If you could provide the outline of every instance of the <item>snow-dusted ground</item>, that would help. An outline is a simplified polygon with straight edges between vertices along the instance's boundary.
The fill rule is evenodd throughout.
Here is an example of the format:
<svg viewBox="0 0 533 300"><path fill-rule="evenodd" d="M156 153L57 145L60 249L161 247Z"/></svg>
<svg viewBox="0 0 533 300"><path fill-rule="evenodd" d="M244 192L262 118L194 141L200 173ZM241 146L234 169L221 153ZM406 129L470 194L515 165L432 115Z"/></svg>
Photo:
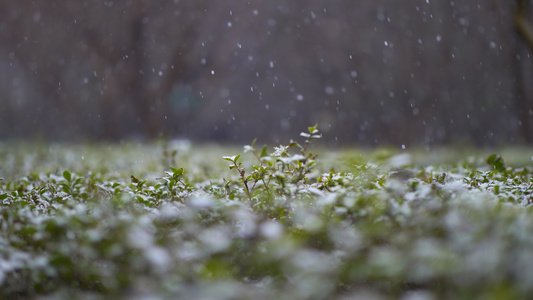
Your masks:
<svg viewBox="0 0 533 300"><path fill-rule="evenodd" d="M0 296L5 297L60 299L73 297L153 299L419 299L528 298L533 292L533 216L530 211L532 185L530 169L508 167L495 155L488 164L484 159L469 158L455 163L421 166L414 154L325 152L317 159L306 150L276 148L256 157L248 146L246 154L239 148L196 147L181 142L153 146L139 145L45 146L20 145L16 153L2 152L0 198ZM239 153L243 154L232 169L228 167Z"/></svg>

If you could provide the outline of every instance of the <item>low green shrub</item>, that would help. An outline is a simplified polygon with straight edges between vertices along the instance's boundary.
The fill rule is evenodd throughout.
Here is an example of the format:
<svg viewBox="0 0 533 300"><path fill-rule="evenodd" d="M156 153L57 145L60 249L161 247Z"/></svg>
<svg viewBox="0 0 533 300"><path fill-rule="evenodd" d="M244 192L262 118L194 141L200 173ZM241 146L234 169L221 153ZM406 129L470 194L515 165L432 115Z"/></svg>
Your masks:
<svg viewBox="0 0 533 300"><path fill-rule="evenodd" d="M126 177L114 170L77 172L67 169L29 174L15 178L4 171L0 180L0 298L4 299L124 298L233 299L442 299L523 299L533 295L533 216L531 209L533 184L531 169L507 167L501 156L491 155L483 165L470 161L446 166L415 166L409 153L389 154L376 164L358 156L348 171L338 172L329 166L320 166L318 156L310 152L311 141L321 136L315 125L302 134L304 144L293 141L270 150L265 146L256 151L255 141L245 146L242 154L202 158L165 149L172 157L158 160L181 164L147 180L137 174ZM221 175L208 178L200 171L208 169ZM217 161L229 162L229 170L216 167ZM196 166L207 159L213 160L212 166Z"/></svg>

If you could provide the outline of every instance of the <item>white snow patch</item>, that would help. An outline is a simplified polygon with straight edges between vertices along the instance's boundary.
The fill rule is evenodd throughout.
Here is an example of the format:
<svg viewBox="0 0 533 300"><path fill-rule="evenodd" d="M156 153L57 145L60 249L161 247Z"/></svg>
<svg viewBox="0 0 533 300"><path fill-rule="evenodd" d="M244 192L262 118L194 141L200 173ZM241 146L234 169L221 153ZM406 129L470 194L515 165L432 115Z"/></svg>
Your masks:
<svg viewBox="0 0 533 300"><path fill-rule="evenodd" d="M283 232L283 226L279 223L275 221L265 221L267 222L263 222L260 226L260 232L262 236L268 239L278 239L282 236Z"/></svg>
<svg viewBox="0 0 533 300"><path fill-rule="evenodd" d="M412 159L410 154L406 153L402 153L394 156L389 159L388 163L391 167L396 168L402 168L407 166L411 164L412 163Z"/></svg>

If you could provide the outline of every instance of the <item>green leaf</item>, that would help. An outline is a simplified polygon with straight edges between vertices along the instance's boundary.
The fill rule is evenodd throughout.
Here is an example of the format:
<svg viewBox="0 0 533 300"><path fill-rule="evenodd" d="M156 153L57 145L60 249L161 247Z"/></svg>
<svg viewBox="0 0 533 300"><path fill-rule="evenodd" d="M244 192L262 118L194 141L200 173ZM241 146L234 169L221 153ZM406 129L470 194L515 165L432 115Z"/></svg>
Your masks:
<svg viewBox="0 0 533 300"><path fill-rule="evenodd" d="M318 128L318 123L316 123L314 127L308 127L308 129L309 133L314 134L318 133L317 126Z"/></svg>
<svg viewBox="0 0 533 300"><path fill-rule="evenodd" d="M140 181L138 178L133 175L131 175L131 179L132 183L139 183Z"/></svg>
<svg viewBox="0 0 533 300"><path fill-rule="evenodd" d="M177 176L178 177L183 175L184 171L184 169L182 168L177 169L173 167L170 167L171 171L173 172L173 176Z"/></svg>
<svg viewBox="0 0 533 300"><path fill-rule="evenodd" d="M72 177L71 173L67 170L66 169L63 173L63 177L69 182L71 181Z"/></svg>
<svg viewBox="0 0 533 300"><path fill-rule="evenodd" d="M71 190L69 186L65 184L61 184L61 187L62 191L68 194L71 194Z"/></svg>
<svg viewBox="0 0 533 300"><path fill-rule="evenodd" d="M235 155L233 156L223 156L223 159L231 162L235 162L239 159L241 155Z"/></svg>
<svg viewBox="0 0 533 300"><path fill-rule="evenodd" d="M263 157L268 156L267 149L267 147L268 146L264 145L261 151L260 157Z"/></svg>
<svg viewBox="0 0 533 300"><path fill-rule="evenodd" d="M295 142L291 142L288 146L289 147L295 147L302 148L302 147L299 143Z"/></svg>
<svg viewBox="0 0 533 300"><path fill-rule="evenodd" d="M500 172L505 172L506 170L505 164L503 159L500 154L493 154L488 157L486 162L490 165L492 166L493 170Z"/></svg>

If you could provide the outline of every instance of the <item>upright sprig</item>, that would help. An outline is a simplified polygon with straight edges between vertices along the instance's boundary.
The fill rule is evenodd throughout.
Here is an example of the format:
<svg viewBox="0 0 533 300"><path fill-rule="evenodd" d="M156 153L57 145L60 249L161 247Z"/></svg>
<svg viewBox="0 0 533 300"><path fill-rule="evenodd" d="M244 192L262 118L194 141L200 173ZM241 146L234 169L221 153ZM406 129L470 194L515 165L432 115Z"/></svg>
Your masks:
<svg viewBox="0 0 533 300"><path fill-rule="evenodd" d="M239 159L242 155L228 156L222 157L231 163L229 169L236 169L239 174L250 202L253 204L253 192L255 188L261 186L269 196L273 191L280 195L284 195L288 196L294 193L297 193L298 187L301 183L306 183L314 165L316 164L316 155L308 152L308 148L312 140L321 138L317 128L318 124L312 127L308 127L308 133L302 132L300 135L306 138L305 143L303 146L296 142L291 140L290 145L275 147L272 153L268 154L267 146L263 146L260 152L256 151L254 147L256 139L249 145L244 145L244 152L251 152L257 159L259 164L250 166L253 170L248 174ZM300 153L294 154L290 153L291 148L298 148ZM294 184L296 189L287 187L290 184Z"/></svg>
<svg viewBox="0 0 533 300"><path fill-rule="evenodd" d="M177 193L184 191L192 191L192 187L184 179L184 168L178 168L170 167L171 171L166 171L166 177L161 178L164 182L168 188L168 189L172 195L177 195Z"/></svg>
<svg viewBox="0 0 533 300"><path fill-rule="evenodd" d="M318 127L318 123L312 127L308 127L308 133L301 132L300 135L301 136L306 138L305 143L305 144L302 148L299 144L298 146L300 147L302 155L305 155L308 147L310 144L312 139L320 139L322 136L319 132L317 128Z"/></svg>
<svg viewBox="0 0 533 300"><path fill-rule="evenodd" d="M246 170L242 167L242 163L238 161L241 155L236 155L232 156L223 156L223 159L231 162L230 167L229 165L230 170L235 168L238 172L243 183L248 197L250 201L251 203L252 201L252 196L251 198L250 188L248 187L248 183L251 178L251 176L250 175L246 176Z"/></svg>

